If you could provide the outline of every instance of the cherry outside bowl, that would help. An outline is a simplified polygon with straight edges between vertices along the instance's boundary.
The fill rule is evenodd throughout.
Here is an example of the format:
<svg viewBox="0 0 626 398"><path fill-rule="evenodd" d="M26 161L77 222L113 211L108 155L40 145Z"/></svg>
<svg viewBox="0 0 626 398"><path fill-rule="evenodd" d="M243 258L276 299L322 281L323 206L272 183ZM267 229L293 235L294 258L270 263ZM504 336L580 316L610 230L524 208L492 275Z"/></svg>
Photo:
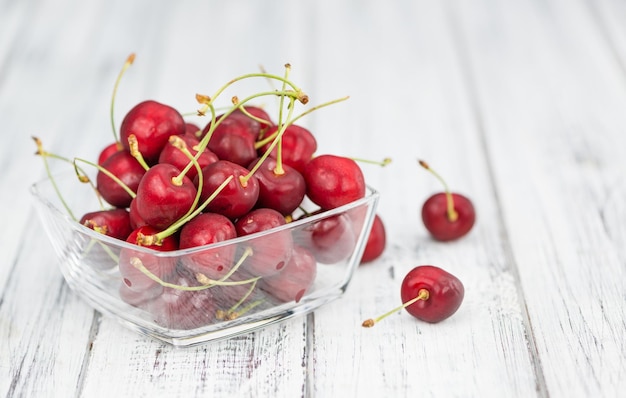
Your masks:
<svg viewBox="0 0 626 398"><path fill-rule="evenodd" d="M332 210L320 212L308 201L301 206L313 215L306 216L295 214L292 222L271 230L197 248L164 252L158 252L103 235L76 222L83 214L103 208L89 184L81 184L74 173L66 173L32 184L31 191L37 212L58 257L58 265L69 287L98 311L117 320L130 329L176 346L189 346L231 337L310 312L343 295L360 261L375 214L379 194L369 187L364 198ZM304 294L278 294L269 283L270 277L258 273L267 257L277 250L275 242L283 241L287 235L300 252L304 251L315 268L314 280ZM167 277L151 280L144 278L148 283L132 285L132 290L120 272L119 258L127 258L129 252L144 264L165 264L168 269ZM224 279L218 286L198 281L197 272L203 260L217 254L228 260L225 271L211 279ZM234 268L230 276L227 271Z"/></svg>

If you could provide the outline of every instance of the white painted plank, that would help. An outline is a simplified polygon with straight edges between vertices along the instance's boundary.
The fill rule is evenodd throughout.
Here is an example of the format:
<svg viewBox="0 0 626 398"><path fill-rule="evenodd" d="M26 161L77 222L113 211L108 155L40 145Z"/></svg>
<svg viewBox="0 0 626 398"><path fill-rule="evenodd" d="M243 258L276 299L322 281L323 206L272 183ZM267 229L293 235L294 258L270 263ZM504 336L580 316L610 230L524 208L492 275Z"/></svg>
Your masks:
<svg viewBox="0 0 626 398"><path fill-rule="evenodd" d="M322 134L335 128L343 133L339 139L329 133L324 136L335 143L335 150L356 152L361 157L373 158L392 157L395 163L383 170L367 169L372 183L382 191L380 212L389 225L390 248L384 259L360 268L344 301L315 312L315 385L321 394L357 396L368 394L384 396L406 396L418 391L423 396L535 396L539 387L535 375L515 279L499 217L477 124L459 60L446 8L437 2L398 2L394 8L372 3L363 17L344 27L351 5L322 7L318 12L326 18L318 52L339 52L347 43L333 41L344 29L353 30L363 46L355 46L332 65L321 60L316 65L317 73L335 78L317 88L344 84L352 89L350 103L330 121L319 116L315 123ZM454 317L438 325L423 324L404 313L386 319L372 330L360 328L361 321L399 305L400 283L407 271L420 264L435 264L459 276L467 288L465 303ZM463 240L446 244L434 243L426 234L419 217L421 203L432 193L441 189L439 183L417 165L417 158L423 158L444 175L453 188L470 196L477 206L478 222L474 231ZM345 75L335 72L357 67L358 75L342 82ZM354 64L366 58L372 57L372 63ZM342 366L346 358L350 358L354 366ZM359 141L369 142L367 146L358 146ZM395 29L387 30L391 20Z"/></svg>
<svg viewBox="0 0 626 398"><path fill-rule="evenodd" d="M503 7L486 1L481 7L468 8L461 5L454 19L461 27L481 108L492 163L515 261L518 268L548 393L552 396L618 396L623 389L626 376L624 341L624 264L618 257L617 245L607 235L602 219L605 203L619 185L626 165L620 152L626 143L623 132L626 97L623 86L614 83L623 78L615 57L605 51L606 44L584 5L574 2L553 2L543 9L532 3L517 3L515 7ZM487 4L500 18L490 18L489 29L499 34L487 46L485 40L489 33L478 21L486 17Z"/></svg>

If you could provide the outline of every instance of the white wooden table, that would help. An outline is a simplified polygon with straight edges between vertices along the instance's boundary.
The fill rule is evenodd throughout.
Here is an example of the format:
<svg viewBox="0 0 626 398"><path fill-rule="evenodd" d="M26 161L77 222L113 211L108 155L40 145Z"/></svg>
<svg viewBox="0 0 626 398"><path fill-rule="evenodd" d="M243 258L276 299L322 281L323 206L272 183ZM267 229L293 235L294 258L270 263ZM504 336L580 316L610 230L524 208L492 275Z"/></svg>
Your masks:
<svg viewBox="0 0 626 398"><path fill-rule="evenodd" d="M362 397L619 397L626 389L626 2L614 0L442 1L178 1L0 1L0 396L15 397ZM194 93L209 93L230 78L262 67L277 72L289 61L293 77L317 103L350 94L349 101L313 114L304 122L317 136L321 152L375 159L394 158L387 168L363 166L369 184L382 191L378 211L387 226L388 246L382 258L358 269L345 295L313 313L233 339L180 350L137 335L90 308L64 284L51 247L32 208L28 185L45 175L30 135L41 136L49 150L73 156L93 157L111 140L108 110L113 81L125 57L133 51L138 57L118 90L118 116L142 99L155 99L183 109L195 109ZM458 313L440 324L424 324L402 311L371 329L360 328L361 321L398 305L400 281L406 272L418 264L435 264L457 275L466 286L466 298ZM441 186L416 164L419 157L428 161L455 189L473 198L479 219L471 234L456 243L436 243L429 238L419 218L421 203Z"/></svg>

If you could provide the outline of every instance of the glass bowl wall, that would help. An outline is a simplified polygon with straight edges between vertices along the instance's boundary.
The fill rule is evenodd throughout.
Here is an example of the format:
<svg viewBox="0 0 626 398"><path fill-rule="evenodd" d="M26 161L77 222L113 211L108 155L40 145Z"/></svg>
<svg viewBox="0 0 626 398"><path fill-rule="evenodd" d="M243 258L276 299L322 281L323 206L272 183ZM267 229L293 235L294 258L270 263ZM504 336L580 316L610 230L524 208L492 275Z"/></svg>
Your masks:
<svg viewBox="0 0 626 398"><path fill-rule="evenodd" d="M167 252L158 252L106 236L76 222L83 214L102 208L91 187L78 182L74 173L55 176L32 185L31 190L37 211L58 258L59 267L69 286L95 309L118 320L135 331L177 346L186 346L239 335L299 315L305 314L341 296L345 291L362 255L376 210L379 194L369 187L364 198L335 209L305 216L297 214L295 220L272 230L197 248ZM59 192L66 205L59 199Z"/></svg>

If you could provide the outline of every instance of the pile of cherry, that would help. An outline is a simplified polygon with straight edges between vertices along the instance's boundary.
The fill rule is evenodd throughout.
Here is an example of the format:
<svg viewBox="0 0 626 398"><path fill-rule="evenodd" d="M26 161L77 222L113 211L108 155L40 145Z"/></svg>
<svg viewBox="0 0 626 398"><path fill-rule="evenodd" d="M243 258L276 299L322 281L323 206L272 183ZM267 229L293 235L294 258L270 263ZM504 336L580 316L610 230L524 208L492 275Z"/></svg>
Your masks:
<svg viewBox="0 0 626 398"><path fill-rule="evenodd" d="M73 162L82 182L91 182L78 165L82 162L97 168L95 191L110 207L83 214L79 221L82 225L114 238L160 252L199 248L262 232L268 233L243 245L222 244L207 250L192 250L181 258L153 255L151 250L123 249L115 255L122 281L119 292L124 301L149 312L157 324L174 329L191 329L225 319L234 319L256 307L300 300L311 288L317 275L317 264L334 264L344 261L353 253L358 235L365 221L365 210L359 207L321 219L310 228L291 231L283 226L297 218L308 217L352 203L366 196L366 185L362 171L354 159L330 154L317 155L317 141L310 131L297 123L302 116L339 100L317 106L297 116L292 113L297 103L306 104L309 98L287 78L289 68L287 64L285 77L264 73L249 74L230 81L212 97L197 94L196 98L202 106L198 113L209 120L203 127L185 120L184 115L171 106L150 100L137 104L123 117L118 136L112 119L115 141L102 150L96 164L75 158ZM373 326L375 322L402 308L420 320L438 322L451 316L460 306L464 292L462 283L454 276L435 266L418 266L407 274L401 285L402 306L374 320L366 320L363 326ZM434 238L443 241L454 240L470 232L475 218L473 206L465 196L450 193L446 185L445 192L434 195L421 208L424 224ZM229 86L241 80L260 77L282 84L281 89L252 95L242 100L233 96L231 105L219 114L214 106L216 98ZM386 245L386 233L381 218L375 215L361 262L371 262L382 254ZM252 100L265 96L278 98L280 110L276 121L261 107L253 105ZM317 206L312 212L303 208L305 199ZM425 162L419 163L428 170L445 183ZM133 62L130 56L122 72ZM39 147L38 155L50 155Z"/></svg>

